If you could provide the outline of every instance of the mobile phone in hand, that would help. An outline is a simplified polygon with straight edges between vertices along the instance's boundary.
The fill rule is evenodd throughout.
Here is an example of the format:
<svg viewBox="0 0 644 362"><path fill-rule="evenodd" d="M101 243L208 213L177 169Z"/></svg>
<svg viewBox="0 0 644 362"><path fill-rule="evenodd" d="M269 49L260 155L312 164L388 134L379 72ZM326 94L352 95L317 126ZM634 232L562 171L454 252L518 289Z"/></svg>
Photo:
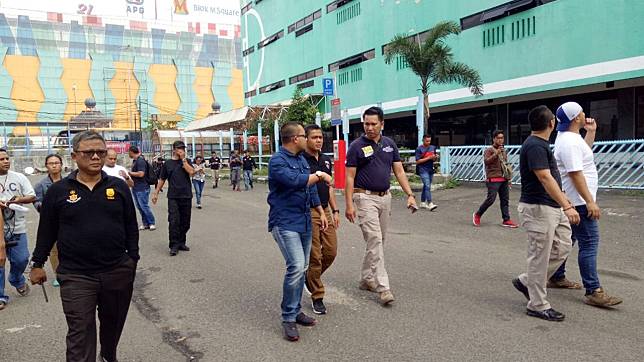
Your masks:
<svg viewBox="0 0 644 362"><path fill-rule="evenodd" d="M416 204L412 204L408 206L409 211L410 210L412 214L418 211L419 210L418 206L414 205Z"/></svg>

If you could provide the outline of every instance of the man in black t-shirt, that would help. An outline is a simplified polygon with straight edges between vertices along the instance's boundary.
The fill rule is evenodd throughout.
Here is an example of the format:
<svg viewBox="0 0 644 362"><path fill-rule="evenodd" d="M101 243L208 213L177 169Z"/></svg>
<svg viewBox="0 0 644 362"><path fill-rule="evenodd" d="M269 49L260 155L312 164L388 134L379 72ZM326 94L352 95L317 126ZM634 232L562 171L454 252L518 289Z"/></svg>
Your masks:
<svg viewBox="0 0 644 362"><path fill-rule="evenodd" d="M156 230L154 214L149 206L150 186L145 179L145 173L148 172L147 167L147 162L142 155L138 147L132 145L129 149L129 156L133 161L131 172L128 173L134 182L134 186L132 188L132 193L134 197L135 204L141 215L142 223L138 230Z"/></svg>
<svg viewBox="0 0 644 362"><path fill-rule="evenodd" d="M242 164L242 161L237 150L234 150L230 157L230 163L229 163L231 171L231 183L233 187L233 191L241 191L239 183L240 183L240 176Z"/></svg>
<svg viewBox="0 0 644 362"><path fill-rule="evenodd" d="M244 153L244 157L242 159L242 166L244 177L245 191L249 191L249 186L251 190L253 187L253 171L257 166L254 160L250 155L249 151L245 149Z"/></svg>
<svg viewBox="0 0 644 362"><path fill-rule="evenodd" d="M211 169L213 182L213 188L217 188L218 187L219 175L219 171L221 167L221 160L218 156L217 153L213 152L211 157L208 161L210 169Z"/></svg>
<svg viewBox="0 0 644 362"><path fill-rule="evenodd" d="M165 161L160 173L159 182L152 196L152 201L155 205L158 199L158 195L165 182L169 181L169 186L167 194L168 199L169 227L169 240L170 256L176 256L179 250L184 251L189 251L190 249L186 244L186 235L190 227L191 211L192 189L191 178L195 172L190 161L186 158L185 143L181 141L175 141L173 144L173 152L172 159Z"/></svg>
<svg viewBox="0 0 644 362"><path fill-rule="evenodd" d="M566 315L553 309L547 300L546 282L565 260L572 247L571 224L579 224L579 215L562 191L560 175L548 140L555 127L555 117L546 106L540 106L533 109L528 115L532 133L523 144L520 152L521 194L518 210L522 227L528 232L528 243L527 272L512 280L513 285L528 299L527 315L551 321L562 321Z"/></svg>

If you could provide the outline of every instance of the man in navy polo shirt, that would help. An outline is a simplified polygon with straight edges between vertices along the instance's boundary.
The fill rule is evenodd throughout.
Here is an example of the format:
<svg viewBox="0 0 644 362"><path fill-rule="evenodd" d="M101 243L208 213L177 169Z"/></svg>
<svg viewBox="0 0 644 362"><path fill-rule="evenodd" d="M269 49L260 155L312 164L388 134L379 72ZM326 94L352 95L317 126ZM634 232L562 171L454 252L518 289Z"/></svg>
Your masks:
<svg viewBox="0 0 644 362"><path fill-rule="evenodd" d="M302 154L306 147L306 136L302 125L290 121L281 127L280 136L283 146L270 158L268 179L269 187L268 203L270 207L268 224L268 228L283 254L286 264L286 272L283 285L283 297L281 305L284 335L288 341L297 341L300 337L295 323L311 327L317 321L301 312L301 300L305 279L305 272L308 267L312 238L311 208L315 208L320 215L320 226L322 230L327 228L327 220L318 195L316 184L321 181L330 184L332 180L329 174L319 171L311 175L308 163Z"/></svg>
<svg viewBox="0 0 644 362"><path fill-rule="evenodd" d="M366 250L362 267L360 289L379 293L380 301L384 306L394 301L384 263L384 245L391 207L390 178L392 169L403 190L407 195L407 207L413 211L417 210L416 202L404 170L397 146L390 138L381 135L381 131L384 125L384 117L382 109L378 107L371 107L364 112L363 119L364 135L352 142L347 153L346 162L346 191L345 195L346 207L346 217L352 223L357 219L361 228L366 244Z"/></svg>

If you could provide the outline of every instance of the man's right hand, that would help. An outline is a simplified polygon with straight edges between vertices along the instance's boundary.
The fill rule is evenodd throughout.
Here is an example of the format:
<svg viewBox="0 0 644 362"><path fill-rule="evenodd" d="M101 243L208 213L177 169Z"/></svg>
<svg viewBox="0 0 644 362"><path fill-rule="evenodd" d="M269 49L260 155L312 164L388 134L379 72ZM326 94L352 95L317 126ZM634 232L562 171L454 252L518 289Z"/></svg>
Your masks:
<svg viewBox="0 0 644 362"><path fill-rule="evenodd" d="M590 203L586 205L588 213L588 217L591 219L596 220L600 219L601 213L599 206L594 202Z"/></svg>
<svg viewBox="0 0 644 362"><path fill-rule="evenodd" d="M158 200L158 191L155 191L151 196L151 200L154 205L156 205L156 204Z"/></svg>
<svg viewBox="0 0 644 362"><path fill-rule="evenodd" d="M29 275L29 280L31 281L32 285L38 284L42 284L47 281L46 271L42 268L32 268Z"/></svg>
<svg viewBox="0 0 644 362"><path fill-rule="evenodd" d="M564 212L570 223L570 224L574 225L578 225L580 222L580 217L578 213L574 207L572 207L568 209L564 211Z"/></svg>
<svg viewBox="0 0 644 362"><path fill-rule="evenodd" d="M322 174L321 180L327 184L327 185L331 185L332 181L332 177L328 174L324 172L321 172Z"/></svg>
<svg viewBox="0 0 644 362"><path fill-rule="evenodd" d="M355 221L356 215L355 209L353 203L350 203L347 207L345 213L346 218L352 223L356 222Z"/></svg>

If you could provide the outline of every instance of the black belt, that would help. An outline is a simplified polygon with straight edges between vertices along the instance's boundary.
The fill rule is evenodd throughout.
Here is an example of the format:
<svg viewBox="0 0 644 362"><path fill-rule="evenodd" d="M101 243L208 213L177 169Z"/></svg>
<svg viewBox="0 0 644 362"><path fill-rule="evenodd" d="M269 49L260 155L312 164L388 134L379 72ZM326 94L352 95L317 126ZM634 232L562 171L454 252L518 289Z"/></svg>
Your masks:
<svg viewBox="0 0 644 362"><path fill-rule="evenodd" d="M385 196L385 195L389 194L389 191L388 190L379 192L380 191L372 191L364 189L358 188L354 188L354 193L363 193L369 195Z"/></svg>

